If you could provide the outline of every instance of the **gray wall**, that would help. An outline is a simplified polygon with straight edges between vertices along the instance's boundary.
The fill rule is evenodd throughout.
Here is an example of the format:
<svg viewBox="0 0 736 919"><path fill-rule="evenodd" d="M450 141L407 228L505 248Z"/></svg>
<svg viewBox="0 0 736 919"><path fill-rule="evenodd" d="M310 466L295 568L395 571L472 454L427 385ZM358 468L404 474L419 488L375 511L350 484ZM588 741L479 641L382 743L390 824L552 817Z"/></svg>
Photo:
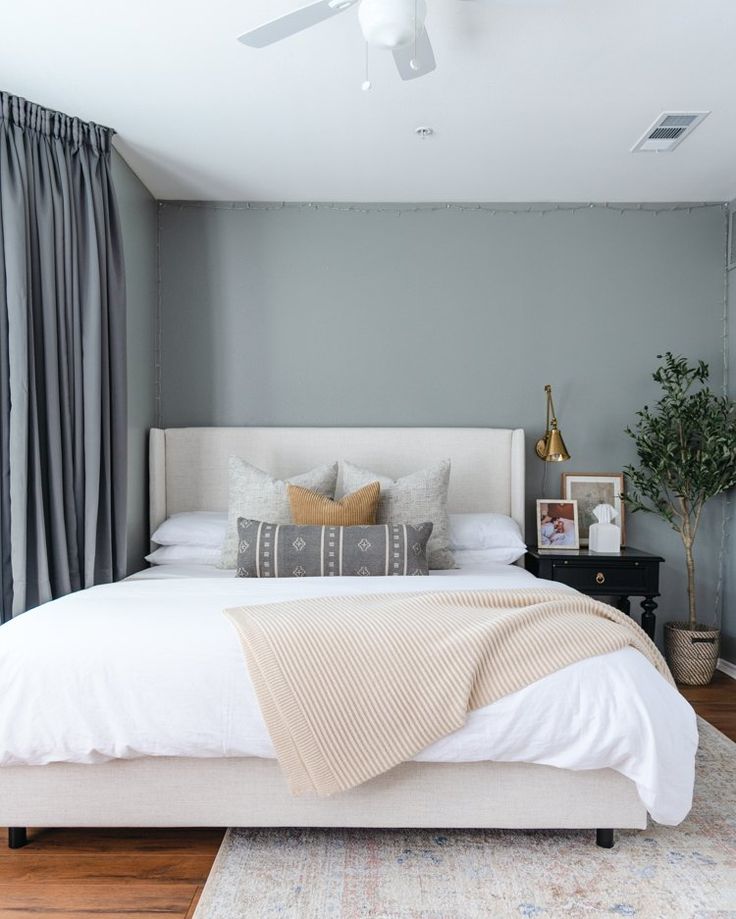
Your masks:
<svg viewBox="0 0 736 919"><path fill-rule="evenodd" d="M148 489L147 454L148 429L154 424L154 348L156 328L156 203L148 191L119 155L113 151L113 174L120 211L126 269L127 305L128 424L128 572L139 570L144 566L143 556L148 550Z"/></svg>
<svg viewBox="0 0 736 919"><path fill-rule="evenodd" d="M668 349L710 361L720 382L723 287L723 213L720 206L661 214L591 209L574 213L512 214L448 210L395 214L373 209L366 213L300 208L263 211L236 207L166 203L161 208L162 376L160 419L164 425L434 425L523 426L528 432L528 499L559 494L559 467L550 469L531 456L531 446L544 425L544 383L553 383L561 426L573 457L565 471L616 471L634 457L622 428L656 391L650 377L660 352ZM631 543L666 556L660 620L685 616L685 575L678 538L659 521L636 514L627 522ZM710 508L698 550L701 618L712 618L720 525L718 508Z"/></svg>
<svg viewBox="0 0 736 919"><path fill-rule="evenodd" d="M723 629L721 653L726 660L736 664L736 494L731 493L728 507L728 539L725 566L723 621L722 625ZM729 335L727 359L728 363L728 391L731 398L736 398L736 269L732 269L728 276L728 307L727 320ZM731 210L736 206L736 202L731 202Z"/></svg>

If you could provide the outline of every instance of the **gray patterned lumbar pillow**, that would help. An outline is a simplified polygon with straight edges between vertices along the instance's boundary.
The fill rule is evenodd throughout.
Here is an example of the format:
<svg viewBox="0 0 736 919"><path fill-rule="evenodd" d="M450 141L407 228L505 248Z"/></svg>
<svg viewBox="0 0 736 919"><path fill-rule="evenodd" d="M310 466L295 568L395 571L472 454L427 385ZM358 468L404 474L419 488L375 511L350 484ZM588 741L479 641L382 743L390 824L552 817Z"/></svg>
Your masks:
<svg viewBox="0 0 736 919"><path fill-rule="evenodd" d="M433 521L433 531L428 546L429 569L450 569L455 567L455 560L450 548L450 537L447 498L451 465L448 459L435 464L396 480L365 470L346 461L342 464L342 488L348 494L373 481L378 481L381 488L377 520L378 524L406 522L415 525L424 521Z"/></svg>
<svg viewBox="0 0 736 919"><path fill-rule="evenodd" d="M289 483L319 492L330 498L334 498L337 476L337 463L317 467L303 474L285 480L279 480L238 457L232 456L229 461L229 492L228 525L219 568L235 569L238 557L238 518L243 517L281 524L291 522L291 511L288 496Z"/></svg>
<svg viewBox="0 0 736 919"><path fill-rule="evenodd" d="M428 575L426 549L432 530L432 522L415 526L403 524L350 526L278 525L241 517L238 521L239 544L236 573L238 577L283 577Z"/></svg>

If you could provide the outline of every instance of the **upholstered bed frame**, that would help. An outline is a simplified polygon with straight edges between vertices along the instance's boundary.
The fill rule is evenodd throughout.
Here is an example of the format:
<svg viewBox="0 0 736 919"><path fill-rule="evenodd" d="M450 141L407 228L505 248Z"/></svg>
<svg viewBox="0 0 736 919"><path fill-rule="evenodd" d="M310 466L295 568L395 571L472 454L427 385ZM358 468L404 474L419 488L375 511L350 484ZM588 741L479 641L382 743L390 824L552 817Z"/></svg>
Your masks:
<svg viewBox="0 0 736 919"><path fill-rule="evenodd" d="M227 459L234 454L283 479L317 465L342 459L397 478L440 459L451 458L452 468L448 501L451 514L483 510L511 515L524 530L524 439L523 430L475 428L251 428L205 428L153 429L150 433L150 523L152 532L165 518L177 512L203 510L227 510L228 501Z"/></svg>
<svg viewBox="0 0 736 919"><path fill-rule="evenodd" d="M0 825L11 826L10 845L25 843L27 826L352 826L369 827L596 828L599 845L613 845L613 828L644 828L648 817L632 782L613 770L573 771L519 763L426 764L407 763L353 790L328 799L291 798L275 762L252 758L207 759L153 757L91 765L60 764L3 768L0 775ZM489 511L509 514L524 528L524 438L522 430L435 428L187 428L150 431L150 531L174 512L227 508L227 459L235 453L276 476L287 476L340 457L396 477L447 456L452 462L450 512Z"/></svg>

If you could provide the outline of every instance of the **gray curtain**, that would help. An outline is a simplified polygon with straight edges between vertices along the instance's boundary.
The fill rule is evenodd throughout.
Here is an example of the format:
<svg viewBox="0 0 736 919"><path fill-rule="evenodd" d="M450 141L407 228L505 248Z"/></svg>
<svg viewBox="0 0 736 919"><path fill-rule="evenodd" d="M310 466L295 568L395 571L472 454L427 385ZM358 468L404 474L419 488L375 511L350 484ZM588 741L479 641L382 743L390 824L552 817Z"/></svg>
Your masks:
<svg viewBox="0 0 736 919"><path fill-rule="evenodd" d="M111 130L46 109L5 93L0 93L0 492L0 584L3 619L73 590L124 577L126 480L125 288L121 233L111 174Z"/></svg>

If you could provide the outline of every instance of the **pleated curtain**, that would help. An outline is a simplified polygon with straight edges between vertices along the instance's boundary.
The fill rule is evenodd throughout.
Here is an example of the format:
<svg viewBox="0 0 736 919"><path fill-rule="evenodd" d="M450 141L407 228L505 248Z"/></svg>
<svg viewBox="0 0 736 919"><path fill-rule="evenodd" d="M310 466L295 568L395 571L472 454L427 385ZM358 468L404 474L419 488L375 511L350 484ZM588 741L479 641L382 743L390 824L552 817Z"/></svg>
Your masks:
<svg viewBox="0 0 736 919"><path fill-rule="evenodd" d="M125 287L121 232L111 173L111 130L47 109L6 93L0 93L0 530L0 596L3 619L74 590L121 578L125 571L126 444Z"/></svg>

